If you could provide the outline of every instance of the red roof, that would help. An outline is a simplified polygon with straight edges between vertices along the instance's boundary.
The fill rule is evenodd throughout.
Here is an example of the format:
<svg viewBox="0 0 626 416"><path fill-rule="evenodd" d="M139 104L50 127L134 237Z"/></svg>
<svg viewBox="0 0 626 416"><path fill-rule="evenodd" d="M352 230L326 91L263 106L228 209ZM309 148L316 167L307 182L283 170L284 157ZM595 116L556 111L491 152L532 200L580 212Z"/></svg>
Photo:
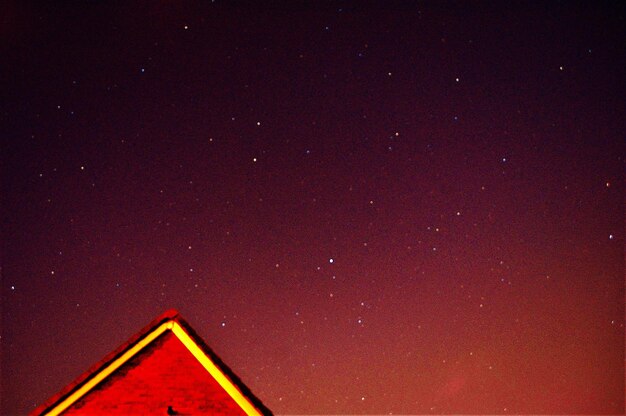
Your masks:
<svg viewBox="0 0 626 416"><path fill-rule="evenodd" d="M271 411L264 405L202 340L176 310L169 310L157 318L122 345L97 363L57 394L33 411L30 415L113 414L211 414L272 415Z"/></svg>

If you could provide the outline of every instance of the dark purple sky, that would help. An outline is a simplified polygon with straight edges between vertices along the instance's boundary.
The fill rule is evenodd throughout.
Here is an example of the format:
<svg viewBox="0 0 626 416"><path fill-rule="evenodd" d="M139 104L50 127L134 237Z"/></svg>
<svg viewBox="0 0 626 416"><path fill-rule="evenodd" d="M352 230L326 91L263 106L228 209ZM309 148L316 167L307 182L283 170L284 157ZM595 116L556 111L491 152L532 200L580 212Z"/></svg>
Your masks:
<svg viewBox="0 0 626 416"><path fill-rule="evenodd" d="M420 2L413 5L359 6L344 2L262 7L222 1L200 3L158 2L133 3L75 2L68 6L18 2L1 6L3 247L2 254L2 414L23 414L33 409L169 307L176 308L269 408L280 414L580 413L617 414L624 413L624 252L623 177L625 8L614 3L528 2Z"/></svg>

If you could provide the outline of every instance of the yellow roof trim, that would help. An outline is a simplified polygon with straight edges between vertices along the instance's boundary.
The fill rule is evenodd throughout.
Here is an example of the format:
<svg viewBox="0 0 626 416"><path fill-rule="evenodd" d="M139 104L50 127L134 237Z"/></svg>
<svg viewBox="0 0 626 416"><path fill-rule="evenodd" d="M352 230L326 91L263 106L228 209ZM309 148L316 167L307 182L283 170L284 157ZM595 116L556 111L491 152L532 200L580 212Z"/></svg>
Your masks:
<svg viewBox="0 0 626 416"><path fill-rule="evenodd" d="M172 331L177 337L220 385L245 412L248 416L261 416L261 414L248 400L240 391L222 372L194 341L178 323L174 321Z"/></svg>
<svg viewBox="0 0 626 416"><path fill-rule="evenodd" d="M260 416L262 415L256 408L202 350L177 321L170 320L160 325L119 357L112 362L79 388L43 415L50 416L56 416L62 413L91 390L99 383L105 379L144 348L166 331L171 331L229 395L242 409L249 416Z"/></svg>

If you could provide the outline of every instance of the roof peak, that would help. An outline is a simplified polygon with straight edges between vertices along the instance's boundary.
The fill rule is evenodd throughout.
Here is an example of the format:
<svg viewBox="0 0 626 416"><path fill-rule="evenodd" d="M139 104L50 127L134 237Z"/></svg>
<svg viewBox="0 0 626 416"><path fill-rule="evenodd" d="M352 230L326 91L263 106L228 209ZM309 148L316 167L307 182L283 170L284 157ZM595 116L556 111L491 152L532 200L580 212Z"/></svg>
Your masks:
<svg viewBox="0 0 626 416"><path fill-rule="evenodd" d="M177 309L171 308L161 314L157 319L167 319L165 318L173 319L178 317L182 317L180 313Z"/></svg>
<svg viewBox="0 0 626 416"><path fill-rule="evenodd" d="M57 414L57 407L61 411L76 401L138 353L145 347L150 344L164 333L171 331L214 378L242 408L248 415L272 415L271 411L266 407L215 353L182 317L177 309L168 309L115 350L106 356L58 393L36 409L31 415Z"/></svg>

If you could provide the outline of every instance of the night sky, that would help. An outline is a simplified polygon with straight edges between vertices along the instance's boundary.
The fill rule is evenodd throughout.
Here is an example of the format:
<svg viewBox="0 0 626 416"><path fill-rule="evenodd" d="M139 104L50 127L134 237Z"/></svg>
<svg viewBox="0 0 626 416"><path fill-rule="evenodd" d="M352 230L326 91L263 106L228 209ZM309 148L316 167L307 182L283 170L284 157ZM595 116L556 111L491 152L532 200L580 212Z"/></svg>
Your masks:
<svg viewBox="0 0 626 416"><path fill-rule="evenodd" d="M2 209L2 415L24 414L40 404L167 309L175 308L268 407L278 414L585 413L624 413L624 284L623 143L625 127L625 8L615 3L425 3L366 6L347 2L256 6L251 3L73 2L67 6L17 1L2 5L1 51Z"/></svg>

